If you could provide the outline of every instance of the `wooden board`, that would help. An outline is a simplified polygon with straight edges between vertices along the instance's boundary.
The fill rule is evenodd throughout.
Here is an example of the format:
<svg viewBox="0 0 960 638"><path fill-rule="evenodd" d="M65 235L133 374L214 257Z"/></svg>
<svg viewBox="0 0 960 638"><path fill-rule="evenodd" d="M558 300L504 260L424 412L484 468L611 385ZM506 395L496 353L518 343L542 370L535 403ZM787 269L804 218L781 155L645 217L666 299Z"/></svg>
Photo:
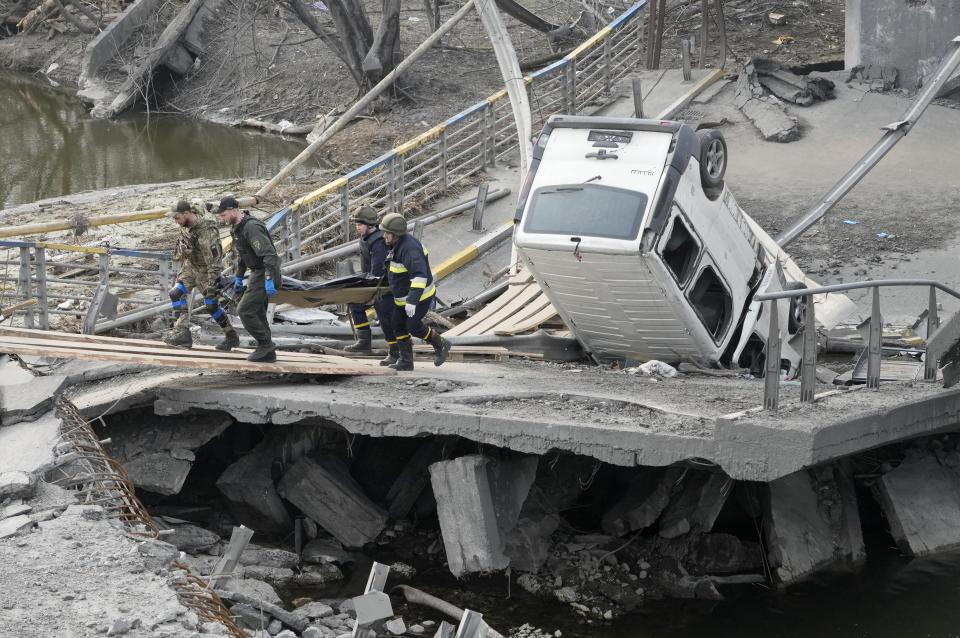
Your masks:
<svg viewBox="0 0 960 638"><path fill-rule="evenodd" d="M498 297L486 305L481 310L471 317L444 333L445 335L454 336L468 334L473 334L472 329L478 324L484 321L518 296L528 287L528 284L521 284L515 285L511 283L507 290Z"/></svg>
<svg viewBox="0 0 960 638"><path fill-rule="evenodd" d="M246 360L247 351L224 353L208 347L189 349L172 347L160 342L131 339L122 339L24 329L0 328L0 352L35 355L48 357L142 364L169 367L254 371L279 373L357 375L395 374L394 370L380 366L375 362L362 361L329 355L316 355L278 351L276 363L251 362Z"/></svg>

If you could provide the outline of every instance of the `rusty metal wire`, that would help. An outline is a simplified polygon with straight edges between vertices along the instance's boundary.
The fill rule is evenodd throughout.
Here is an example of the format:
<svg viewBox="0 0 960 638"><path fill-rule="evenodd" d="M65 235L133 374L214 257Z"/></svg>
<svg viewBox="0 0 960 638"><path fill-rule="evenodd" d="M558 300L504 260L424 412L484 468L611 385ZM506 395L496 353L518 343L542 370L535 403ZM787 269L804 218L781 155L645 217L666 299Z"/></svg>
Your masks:
<svg viewBox="0 0 960 638"><path fill-rule="evenodd" d="M179 598L182 604L192 610L203 620L224 625L228 629L228 634L237 638L246 638L246 634L236 625L221 598L208 586L206 582L197 576L185 565L174 561L173 566L178 569L183 570L184 576L174 581L176 585Z"/></svg>
<svg viewBox="0 0 960 638"><path fill-rule="evenodd" d="M70 445L72 449L60 458L67 463L75 464L76 472L67 473L52 482L66 488L78 488L86 504L99 505L115 518L119 519L129 534L158 540L161 535L151 516L135 494L133 483L122 465L108 455L90 424L78 409L68 400L60 398L57 405L57 414L61 420L60 437L62 442ZM197 614L201 621L218 623L226 627L228 635L238 638L246 638L245 634L239 629L219 596L201 579L179 562L174 562L173 566L184 571L184 576L173 581L180 602Z"/></svg>

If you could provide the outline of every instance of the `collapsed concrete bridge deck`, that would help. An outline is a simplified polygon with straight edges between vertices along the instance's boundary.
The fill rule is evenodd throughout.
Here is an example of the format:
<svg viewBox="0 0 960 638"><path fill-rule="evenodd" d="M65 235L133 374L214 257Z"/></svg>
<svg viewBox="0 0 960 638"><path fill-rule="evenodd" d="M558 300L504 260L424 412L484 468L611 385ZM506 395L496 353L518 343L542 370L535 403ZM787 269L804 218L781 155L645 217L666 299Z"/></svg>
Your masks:
<svg viewBox="0 0 960 638"><path fill-rule="evenodd" d="M412 374L395 377L335 377L309 382L271 383L256 379L197 377L149 388L143 400L153 399L156 414L175 415L197 410L222 411L243 422L281 425L321 419L334 423L351 433L370 437L450 435L526 453L542 454L552 450L573 452L619 466L663 466L691 460L716 464L735 480L771 481L809 467L884 445L956 427L960 420L960 390L945 390L938 384L884 384L879 392L863 388L839 390L824 386L816 404L799 404L799 387L785 384L778 412L761 411L762 384L760 380L687 375L671 379L643 377L589 368L574 368L527 362L495 363L450 363L438 369L421 365ZM87 405L89 413L113 404L117 397L110 390Z"/></svg>

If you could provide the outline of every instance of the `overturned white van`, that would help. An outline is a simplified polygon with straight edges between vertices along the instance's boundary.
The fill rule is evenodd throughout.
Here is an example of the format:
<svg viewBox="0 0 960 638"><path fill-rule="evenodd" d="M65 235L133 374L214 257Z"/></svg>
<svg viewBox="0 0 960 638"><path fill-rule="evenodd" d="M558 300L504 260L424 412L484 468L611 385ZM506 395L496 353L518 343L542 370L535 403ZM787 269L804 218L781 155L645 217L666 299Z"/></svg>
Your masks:
<svg viewBox="0 0 960 638"><path fill-rule="evenodd" d="M764 308L751 300L755 293L813 285L766 234L742 211L724 181L728 148L717 130L696 132L685 123L615 118L553 116L538 138L517 207L515 241L521 258L568 327L595 360L638 360L691 361L704 365L733 365L761 369L768 322L760 320ZM781 304L780 324L784 339L782 370L792 377L801 357L788 341L802 327L803 304Z"/></svg>

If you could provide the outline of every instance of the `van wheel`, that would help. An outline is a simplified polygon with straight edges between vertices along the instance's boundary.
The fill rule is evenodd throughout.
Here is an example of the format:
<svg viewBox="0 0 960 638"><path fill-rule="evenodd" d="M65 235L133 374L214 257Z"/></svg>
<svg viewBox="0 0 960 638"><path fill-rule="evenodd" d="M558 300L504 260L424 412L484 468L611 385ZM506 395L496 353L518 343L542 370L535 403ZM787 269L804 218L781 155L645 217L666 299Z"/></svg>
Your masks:
<svg viewBox="0 0 960 638"><path fill-rule="evenodd" d="M807 309L806 296L796 296L790 298L790 304L788 314L788 334L792 336L801 331L805 325ZM801 282L790 282L785 286L785 290L798 290L806 288L805 284Z"/></svg>
<svg viewBox="0 0 960 638"><path fill-rule="evenodd" d="M722 189L727 163L727 147L721 131L714 129L710 129L699 132L701 145L700 152L700 171L702 185L705 191L717 192Z"/></svg>

